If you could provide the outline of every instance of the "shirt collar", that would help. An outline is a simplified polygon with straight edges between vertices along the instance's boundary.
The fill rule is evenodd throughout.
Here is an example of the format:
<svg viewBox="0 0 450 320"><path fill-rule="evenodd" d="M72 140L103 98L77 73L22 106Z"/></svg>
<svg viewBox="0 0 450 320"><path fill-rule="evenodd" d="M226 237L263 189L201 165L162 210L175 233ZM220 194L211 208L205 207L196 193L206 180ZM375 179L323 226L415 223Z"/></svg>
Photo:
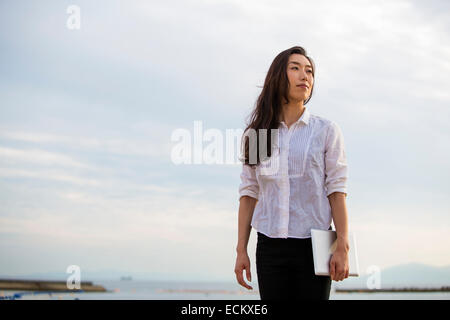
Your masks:
<svg viewBox="0 0 450 320"><path fill-rule="evenodd" d="M304 111L303 111L302 115L295 123L303 122L304 123L307 125L309 124L310 116L310 111L309 113L308 108L305 107ZM280 121L283 123L284 123L284 121Z"/></svg>
<svg viewBox="0 0 450 320"><path fill-rule="evenodd" d="M308 108L305 107L305 109L302 115L297 121L298 122L302 121L303 122L307 125L308 125L310 117L310 112L309 114Z"/></svg>

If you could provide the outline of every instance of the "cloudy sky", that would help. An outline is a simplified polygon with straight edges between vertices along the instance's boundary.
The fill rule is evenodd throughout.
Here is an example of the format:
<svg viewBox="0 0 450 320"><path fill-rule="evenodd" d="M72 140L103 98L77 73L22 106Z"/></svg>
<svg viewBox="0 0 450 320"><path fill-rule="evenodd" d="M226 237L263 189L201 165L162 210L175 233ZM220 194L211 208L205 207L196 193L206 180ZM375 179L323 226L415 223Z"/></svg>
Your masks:
<svg viewBox="0 0 450 320"><path fill-rule="evenodd" d="M446 1L416 1L121 1L7 1L0 4L0 275L21 275L39 272L65 272L68 265L79 265L82 271L114 270L149 273L160 279L211 280L234 280L240 164L173 164L171 157L173 131L182 128L194 133L194 121L201 121L204 130L242 129L259 93L269 66L278 53L295 45L303 46L313 58L317 66L314 95L307 105L311 113L325 117L338 123L344 134L349 167L348 204L350 229L356 236L362 272L374 264L381 268L413 262L442 266L450 264L449 146L450 130L450 4ZM66 11L71 4L80 7L80 29L69 29L71 14ZM256 276L254 256L257 235L253 229L249 246L252 270Z"/></svg>

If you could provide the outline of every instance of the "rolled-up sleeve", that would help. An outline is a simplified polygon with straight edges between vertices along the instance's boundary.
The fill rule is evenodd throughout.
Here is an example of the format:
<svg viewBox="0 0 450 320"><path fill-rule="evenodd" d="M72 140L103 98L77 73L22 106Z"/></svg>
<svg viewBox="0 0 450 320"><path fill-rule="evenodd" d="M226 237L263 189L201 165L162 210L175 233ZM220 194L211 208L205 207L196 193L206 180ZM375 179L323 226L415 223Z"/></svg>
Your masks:
<svg viewBox="0 0 450 320"><path fill-rule="evenodd" d="M347 162L344 141L342 132L339 126L332 121L327 132L325 155L325 184L327 196L335 192L341 192L347 194L348 167Z"/></svg>
<svg viewBox="0 0 450 320"><path fill-rule="evenodd" d="M256 176L256 170L254 166L253 168L246 164L242 164L242 171L240 176L241 180L241 183L239 187L239 200L240 202L242 196L249 196L254 198L258 200L259 190L259 185Z"/></svg>

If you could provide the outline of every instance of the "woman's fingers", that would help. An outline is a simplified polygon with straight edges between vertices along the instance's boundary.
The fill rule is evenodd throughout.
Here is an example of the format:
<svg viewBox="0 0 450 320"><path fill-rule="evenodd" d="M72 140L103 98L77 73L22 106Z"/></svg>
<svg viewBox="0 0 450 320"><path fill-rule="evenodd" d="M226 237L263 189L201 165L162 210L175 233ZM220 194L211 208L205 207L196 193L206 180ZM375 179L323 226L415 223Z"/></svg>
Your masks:
<svg viewBox="0 0 450 320"><path fill-rule="evenodd" d="M330 274L331 280L335 280L335 263L334 259L331 259L330 266Z"/></svg>
<svg viewBox="0 0 450 320"><path fill-rule="evenodd" d="M336 263L336 272L335 270L336 276L335 274L336 281L340 281L344 280L345 274L345 270L342 264L343 263Z"/></svg>
<svg viewBox="0 0 450 320"><path fill-rule="evenodd" d="M341 281L349 277L349 269L347 265L345 268L341 268L340 266L336 266L336 281Z"/></svg>
<svg viewBox="0 0 450 320"><path fill-rule="evenodd" d="M335 256L332 256L332 258L330 262L330 276L331 280L337 281L341 281L349 277L349 268L348 264L342 261L341 260L339 256L339 258L335 258Z"/></svg>
<svg viewBox="0 0 450 320"><path fill-rule="evenodd" d="M252 287L247 284L244 280L243 276L243 272L245 268L243 267L242 267L235 270L237 281L240 285L250 290L253 289Z"/></svg>
<svg viewBox="0 0 450 320"><path fill-rule="evenodd" d="M241 272L237 274L238 282L240 285L250 290L253 288L247 284L243 278L243 273L241 270Z"/></svg>
<svg viewBox="0 0 450 320"><path fill-rule="evenodd" d="M338 268L338 271L336 272L337 274L336 279L337 277L337 281L341 281L344 280L345 272L345 270L341 268Z"/></svg>

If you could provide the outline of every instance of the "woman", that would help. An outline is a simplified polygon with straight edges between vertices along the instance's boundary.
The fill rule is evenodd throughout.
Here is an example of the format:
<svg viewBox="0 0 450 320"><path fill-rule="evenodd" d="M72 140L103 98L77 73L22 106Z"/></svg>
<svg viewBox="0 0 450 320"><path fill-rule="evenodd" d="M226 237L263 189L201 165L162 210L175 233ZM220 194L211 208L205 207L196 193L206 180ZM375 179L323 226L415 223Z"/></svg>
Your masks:
<svg viewBox="0 0 450 320"><path fill-rule="evenodd" d="M248 281L251 281L250 263L247 246L252 226L257 232L256 266L261 299L329 299L332 280L340 281L348 277L349 268L348 259L348 230L346 201L348 172L342 132L336 122L311 114L305 106L310 100L314 85L315 64L302 47L296 46L282 52L275 58L270 67L262 90L243 136L242 171L241 175L237 254L235 270L238 283L248 289L252 289L243 278L244 269ZM310 229L331 230L332 218L337 232L337 247L330 262L330 276L316 276L314 270Z"/></svg>

